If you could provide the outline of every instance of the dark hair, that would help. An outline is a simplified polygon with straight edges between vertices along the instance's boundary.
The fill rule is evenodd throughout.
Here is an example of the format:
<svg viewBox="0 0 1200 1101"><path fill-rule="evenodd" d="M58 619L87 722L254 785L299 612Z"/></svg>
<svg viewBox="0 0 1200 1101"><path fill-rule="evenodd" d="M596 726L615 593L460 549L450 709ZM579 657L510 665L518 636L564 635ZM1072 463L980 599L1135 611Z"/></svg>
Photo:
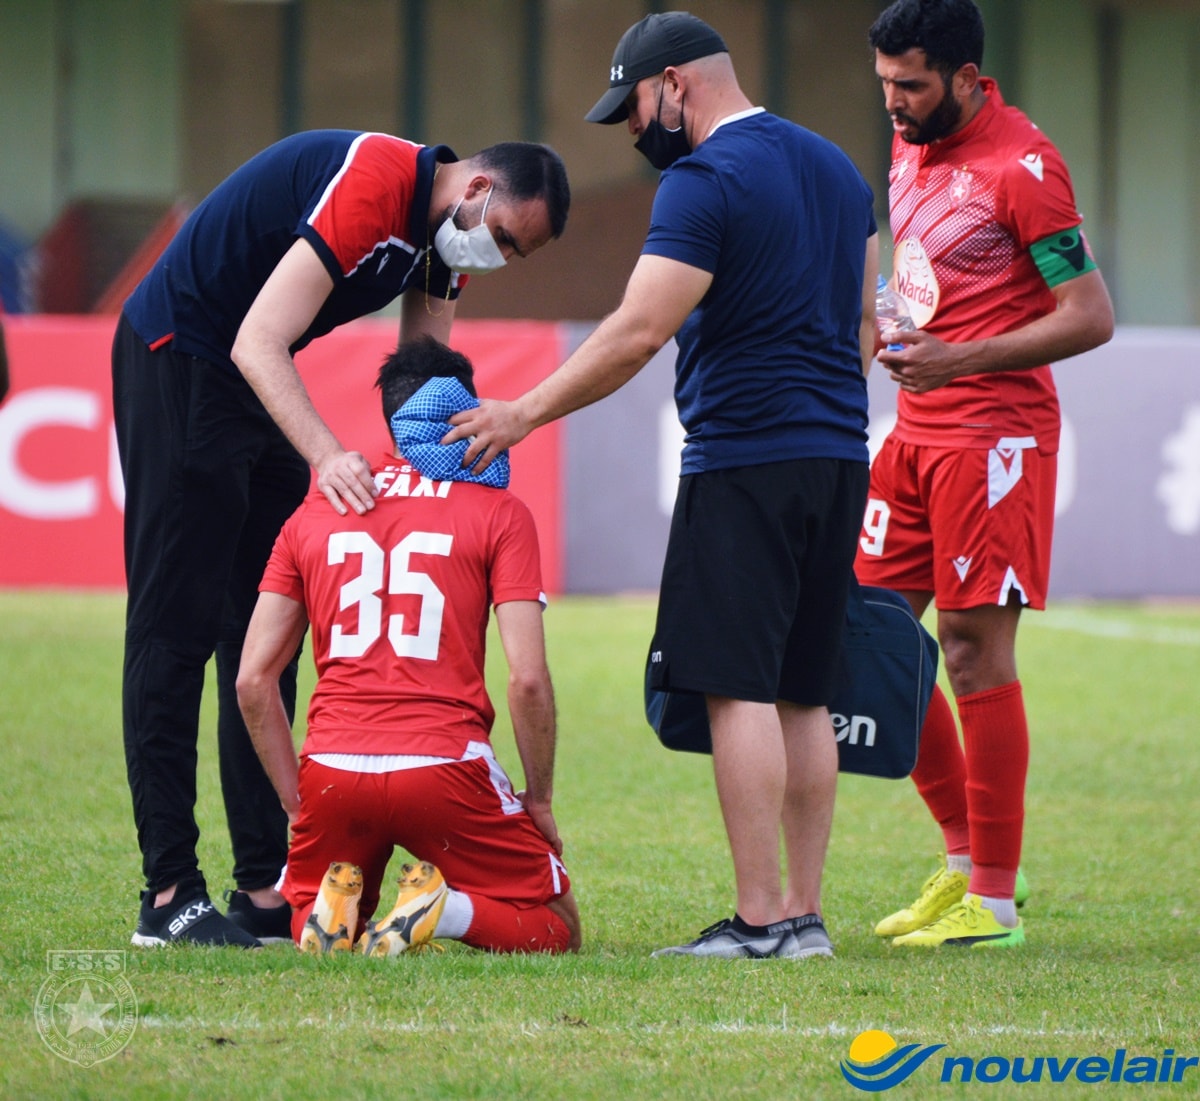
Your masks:
<svg viewBox="0 0 1200 1101"><path fill-rule="evenodd" d="M392 415L422 386L433 377L456 377L472 396L476 396L471 362L462 354L452 350L431 336L426 335L414 341L400 344L382 363L375 386L381 391L384 420L390 425Z"/></svg>
<svg viewBox="0 0 1200 1101"><path fill-rule="evenodd" d="M500 191L508 197L518 201L544 198L548 210L552 237L559 238L565 227L570 205L570 190L565 166L560 156L547 145L525 142L503 142L485 148L471 158L476 164L493 172L500 178Z"/></svg>
<svg viewBox="0 0 1200 1101"><path fill-rule="evenodd" d="M874 22L868 33L869 44L885 56L899 56L914 48L925 51L928 67L937 71L947 80L965 64L982 65L984 45L984 23L979 9L973 0L895 0Z"/></svg>

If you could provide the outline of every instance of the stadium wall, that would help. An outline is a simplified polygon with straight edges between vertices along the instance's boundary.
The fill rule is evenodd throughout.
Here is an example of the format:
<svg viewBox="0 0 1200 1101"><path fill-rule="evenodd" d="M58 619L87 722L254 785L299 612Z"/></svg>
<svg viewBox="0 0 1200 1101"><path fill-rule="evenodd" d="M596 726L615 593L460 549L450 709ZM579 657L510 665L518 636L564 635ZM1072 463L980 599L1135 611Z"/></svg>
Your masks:
<svg viewBox="0 0 1200 1101"><path fill-rule="evenodd" d="M1064 415L1052 597L1200 597L1200 351L1200 329L1124 327L1110 344L1055 368ZM123 490L112 427L109 361L113 319L35 316L6 319L14 390L0 408L0 587L120 588ZM625 387L605 401L537 431L513 450L514 489L530 506L538 521L547 587L558 593L605 593L657 589L682 440L672 401L673 348L667 347ZM372 385L376 368L396 338L394 322L368 319L342 328L302 352L298 361L315 401L344 442L374 456L388 444ZM477 321L457 323L453 343L476 362L479 390L486 396L512 398L552 370L594 328L591 323ZM879 369L870 378L872 447L878 446L894 418L894 387Z"/></svg>

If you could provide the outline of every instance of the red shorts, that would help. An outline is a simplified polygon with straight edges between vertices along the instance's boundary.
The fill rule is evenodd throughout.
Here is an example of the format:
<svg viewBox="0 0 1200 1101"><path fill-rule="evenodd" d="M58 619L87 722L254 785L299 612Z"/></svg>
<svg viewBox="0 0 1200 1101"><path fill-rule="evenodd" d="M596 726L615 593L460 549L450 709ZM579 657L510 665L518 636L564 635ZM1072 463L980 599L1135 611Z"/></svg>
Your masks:
<svg viewBox="0 0 1200 1101"><path fill-rule="evenodd" d="M1032 437L1000 439L992 449L941 448L900 442L889 436L872 464L869 494L855 567L859 582L905 592L933 593L937 608L951 610L1006 604L1015 593L1023 604L1039 610L1045 607L1049 579L1058 455L1040 453Z"/></svg>
<svg viewBox="0 0 1200 1101"><path fill-rule="evenodd" d="M356 864L363 870L364 886L360 909L360 922L376 912L381 883L395 846L403 848L416 859L435 864L453 889L524 906L539 906L569 891L570 884L563 864L517 800L506 774L494 757L475 757L461 761L376 774L333 769L305 757L301 762L299 781L300 813L293 831L281 892L296 910L312 904L330 863L338 861Z"/></svg>

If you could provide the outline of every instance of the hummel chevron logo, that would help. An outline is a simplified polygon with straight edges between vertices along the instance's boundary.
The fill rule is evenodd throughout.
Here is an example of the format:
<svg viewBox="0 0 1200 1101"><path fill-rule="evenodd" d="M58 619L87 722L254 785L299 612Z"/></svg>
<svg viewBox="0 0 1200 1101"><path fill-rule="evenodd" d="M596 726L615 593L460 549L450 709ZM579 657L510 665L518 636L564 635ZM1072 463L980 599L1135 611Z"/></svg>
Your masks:
<svg viewBox="0 0 1200 1101"><path fill-rule="evenodd" d="M198 900L176 915L169 924L169 931L172 936L178 936L190 925L201 919L214 910L213 905L206 900Z"/></svg>
<svg viewBox="0 0 1200 1101"><path fill-rule="evenodd" d="M952 561L953 566L961 581L964 582L971 566L973 559L969 557L959 556Z"/></svg>
<svg viewBox="0 0 1200 1101"><path fill-rule="evenodd" d="M1021 158L1019 162L1025 168L1041 183L1044 177L1044 165L1041 153L1030 153Z"/></svg>

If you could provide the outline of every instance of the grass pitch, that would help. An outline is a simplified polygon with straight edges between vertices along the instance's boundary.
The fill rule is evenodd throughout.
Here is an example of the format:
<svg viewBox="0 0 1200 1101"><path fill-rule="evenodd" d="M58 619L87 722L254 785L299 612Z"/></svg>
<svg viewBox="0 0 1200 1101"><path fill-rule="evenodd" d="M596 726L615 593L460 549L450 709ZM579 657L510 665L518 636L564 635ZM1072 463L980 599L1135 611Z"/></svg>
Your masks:
<svg viewBox="0 0 1200 1101"><path fill-rule="evenodd" d="M797 962L649 960L651 949L691 936L732 909L731 873L707 760L661 750L640 716L640 676L654 611L648 599L559 599L546 614L561 724L556 811L584 921L585 950L567 959L490 957L459 947L392 961L306 958L286 946L256 952L132 949L140 868L125 782L120 729L121 597L13 592L0 595L0 837L1 1096L17 1098L386 1098L844 1098L858 1096L838 1067L858 1034L878 1028L902 1044L947 1045L895 1091L906 1096L1081 1097L1136 1090L1152 1097L1200 1094L1200 1069L1186 1066L1179 1084L992 1083L940 1082L942 1056L969 1056L992 1076L1018 1059L1051 1058L1200 1056L1200 858L1198 852L1200 613L1195 607L1069 606L1024 617L1019 657L1033 737L1024 866L1034 892L1024 911L1029 944L1018 952L899 952L871 935L875 919L909 900L933 866L940 839L910 783L843 776L825 880L825 910L837 957ZM35 1018L55 988L50 952L114 952L137 1005L133 1032L117 1055L86 1067L50 1051ZM216 773L215 716L208 693L200 745L201 857L215 900L228 885L229 854ZM49 1009L71 1041L102 1041L116 1034L122 1002L96 981L91 1007L63 994ZM520 768L502 717L496 748L519 784ZM489 671L502 710L504 674L499 661Z"/></svg>

